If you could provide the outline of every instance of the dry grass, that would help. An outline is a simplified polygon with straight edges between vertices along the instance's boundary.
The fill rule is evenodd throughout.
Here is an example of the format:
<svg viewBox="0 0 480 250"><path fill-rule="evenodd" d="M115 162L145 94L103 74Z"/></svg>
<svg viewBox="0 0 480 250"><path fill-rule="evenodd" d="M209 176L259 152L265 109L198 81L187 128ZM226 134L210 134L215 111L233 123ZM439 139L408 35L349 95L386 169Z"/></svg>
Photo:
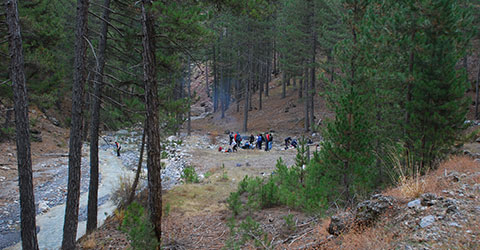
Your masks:
<svg viewBox="0 0 480 250"><path fill-rule="evenodd" d="M82 249L97 249L97 244L94 233L93 235L88 235L86 239L83 241L82 241L81 245Z"/></svg>
<svg viewBox="0 0 480 250"><path fill-rule="evenodd" d="M453 171L460 173L471 173L480 171L480 164L476 162L471 158L467 156L452 156L441 164L436 170L430 171L425 176L420 176L417 174L413 177L409 177L401 174L396 187L386 191L385 194L399 198L407 199L416 198L426 192L440 194L445 189L453 185L451 180L445 177ZM480 180L480 176L476 176L473 180L478 182Z"/></svg>
<svg viewBox="0 0 480 250"><path fill-rule="evenodd" d="M216 144L216 139L219 134L219 132L217 131L211 131L209 134L210 143L212 144Z"/></svg>
<svg viewBox="0 0 480 250"><path fill-rule="evenodd" d="M460 174L464 173L468 174L480 171L480 164L476 162L471 158L466 156L452 156L441 164L438 169L431 171L424 176L417 176L413 178L403 178L399 180L397 187L388 190L383 194L393 196L400 200L407 200L415 198L424 193L432 193L441 194L443 190L458 186L457 182L452 181L452 177L448 177L448 174L454 171ZM356 229L346 233L335 240L325 245L324 249L390 249L393 247L395 240L408 238L408 232L403 232L399 235L390 228L389 223L396 223L387 216L372 228ZM476 218L472 221L469 221L468 225L462 228L457 229L456 236L450 237L448 243L445 245L432 246L436 249L480 249L480 242L476 239L480 238L480 231L477 230L480 228L480 219ZM480 182L480 175L467 179L472 184Z"/></svg>

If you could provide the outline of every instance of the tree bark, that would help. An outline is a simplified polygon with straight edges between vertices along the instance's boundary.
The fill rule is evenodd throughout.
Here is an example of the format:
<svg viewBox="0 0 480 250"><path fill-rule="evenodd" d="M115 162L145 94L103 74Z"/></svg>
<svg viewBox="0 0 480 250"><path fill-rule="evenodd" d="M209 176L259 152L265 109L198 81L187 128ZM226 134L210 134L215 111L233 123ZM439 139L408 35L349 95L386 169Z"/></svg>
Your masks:
<svg viewBox="0 0 480 250"><path fill-rule="evenodd" d="M83 113L82 106L84 87L86 80L86 50L87 48L86 39L88 32L88 16L89 0L77 0L77 18L75 40L75 52L73 80L72 107L72 123L70 132L69 151L68 188L63 232L62 249L75 249L76 236L77 232L80 189L82 140L81 136L82 128L82 121Z"/></svg>
<svg viewBox="0 0 480 250"><path fill-rule="evenodd" d="M24 60L22 44L21 31L18 10L18 4L16 0L6 0L6 20L8 28L9 55L11 60L10 65L10 78L13 84L14 104L15 115L16 135L18 174L20 200L21 236L23 249L28 249L39 250L36 231L36 213L33 184L31 152L29 124L28 111L28 104L26 83L24 65Z"/></svg>
<svg viewBox="0 0 480 250"><path fill-rule="evenodd" d="M99 165L98 148L98 143L100 119L100 110L103 82L103 75L105 63L105 55L107 40L108 26L110 11L110 0L104 0L103 6L105 7L103 11L102 18L104 21L102 22L101 33L99 38L98 55L98 61L96 67L96 72L94 78L94 91L92 111L90 137L90 176L88 200L88 213L86 229L87 235L97 228L98 200Z"/></svg>
<svg viewBox="0 0 480 250"><path fill-rule="evenodd" d="M136 173L134 181L132 185L131 192L127 201L126 206L130 205L133 202L138 184L142 166L143 160L144 151L145 143L146 126L144 124L144 129L143 129L141 146L140 150L139 161L137 167Z"/></svg>
<svg viewBox="0 0 480 250"><path fill-rule="evenodd" d="M149 8L152 4L147 0L142 0L142 34L143 56L143 61L145 92L147 115L146 127L147 145L148 145L147 152L148 186L149 193L148 196L148 203L151 221L154 227L155 234L159 242L161 239L162 196L161 175L161 155L158 113L159 102L158 98L156 74L155 43L154 39L155 35L154 30L154 20Z"/></svg>

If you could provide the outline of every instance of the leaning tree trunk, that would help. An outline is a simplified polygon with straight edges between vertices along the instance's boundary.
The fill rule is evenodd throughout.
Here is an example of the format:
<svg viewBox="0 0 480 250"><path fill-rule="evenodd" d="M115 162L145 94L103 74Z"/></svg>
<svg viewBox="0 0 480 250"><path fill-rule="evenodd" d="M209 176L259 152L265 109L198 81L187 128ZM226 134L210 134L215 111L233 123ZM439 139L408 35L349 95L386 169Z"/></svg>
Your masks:
<svg viewBox="0 0 480 250"><path fill-rule="evenodd" d="M18 11L18 4L16 0L6 0L6 20L8 28L9 55L11 59L10 68L10 78L13 84L15 118L18 172L19 180L21 230L22 248L39 250L36 232L36 213L33 186L29 123L27 92L24 65L24 61L22 45L21 30Z"/></svg>
<svg viewBox="0 0 480 250"><path fill-rule="evenodd" d="M127 206L133 202L138 184L142 166L143 160L144 151L145 143L145 139L146 127L145 125L143 131L142 135L142 139L140 151L139 160L137 167L136 173L134 181L132 185L131 191L128 199L126 205Z"/></svg>
<svg viewBox="0 0 480 250"><path fill-rule="evenodd" d="M77 17L75 47L73 90L72 99L72 121L70 133L69 148L68 192L67 197L63 232L62 249L75 249L76 238L78 222L79 200L80 193L81 165L82 140L81 136L82 128L82 119L83 115L82 104L84 87L86 80L86 50L87 46L86 41L89 0L77 0Z"/></svg>
<svg viewBox="0 0 480 250"><path fill-rule="evenodd" d="M99 165L98 148L99 127L100 121L100 109L103 81L103 75L105 63L105 55L107 39L109 16L110 12L110 0L104 0L104 9L102 19L103 19L98 50L98 60L96 70L94 77L94 90L92 114L91 120L90 141L90 178L88 200L88 213L86 229L87 233L91 233L97 226L98 200Z"/></svg>
<svg viewBox="0 0 480 250"><path fill-rule="evenodd" d="M142 0L142 34L144 79L147 117L146 126L147 146L148 144L147 153L148 187L148 204L150 215L150 220L154 227L156 237L160 242L161 236L162 199L161 172L161 155L158 113L159 102L158 98L156 74L155 45L154 20L149 8L151 4L150 1Z"/></svg>

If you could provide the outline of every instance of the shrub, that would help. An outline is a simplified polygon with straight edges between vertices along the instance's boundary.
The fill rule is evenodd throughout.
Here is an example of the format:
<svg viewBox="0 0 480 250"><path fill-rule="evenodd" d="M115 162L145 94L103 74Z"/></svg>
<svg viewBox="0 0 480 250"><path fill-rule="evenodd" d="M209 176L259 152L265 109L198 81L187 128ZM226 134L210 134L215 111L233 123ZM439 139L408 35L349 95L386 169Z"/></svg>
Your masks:
<svg viewBox="0 0 480 250"><path fill-rule="evenodd" d="M261 207L264 208L269 208L279 204L279 189L272 178L270 178L267 182L267 183L261 186Z"/></svg>
<svg viewBox="0 0 480 250"><path fill-rule="evenodd" d="M242 206L240 199L240 195L239 192L232 192L227 200L227 204L229 209L232 211L234 216L238 215L241 212Z"/></svg>
<svg viewBox="0 0 480 250"><path fill-rule="evenodd" d="M196 172L194 167L192 166L188 166L183 169L183 173L181 175L181 179L183 179L183 182L186 183L199 183L199 178L197 173Z"/></svg>
<svg viewBox="0 0 480 250"><path fill-rule="evenodd" d="M119 177L118 183L118 187L116 188L112 194L112 199L117 207L123 208L126 204L129 198L132 189L133 181L133 176L125 174L123 174L123 175Z"/></svg>
<svg viewBox="0 0 480 250"><path fill-rule="evenodd" d="M154 250L158 248L159 243L156 238L153 228L152 224L150 222L147 214L142 206L135 202L133 202L126 210L124 219L122 223L121 230L128 234L127 238L131 241L131 245L133 249L143 249L147 250L150 249Z"/></svg>
<svg viewBox="0 0 480 250"><path fill-rule="evenodd" d="M15 136L15 128L13 127L5 127L7 128L2 127L1 129L0 127L0 142L4 140L6 141L7 140L13 139Z"/></svg>
<svg viewBox="0 0 480 250"><path fill-rule="evenodd" d="M293 214L289 214L283 217L283 218L285 221L285 226L287 230L288 231L292 232L296 230L296 226L294 221L293 218L294 217Z"/></svg>
<svg viewBox="0 0 480 250"><path fill-rule="evenodd" d="M268 234L264 232L260 224L254 220L250 217L248 217L237 226L233 219L229 222L229 226L231 231L231 235L230 239L226 243L224 249L241 249L248 241L253 241L254 246L258 249L272 249L271 243L268 238Z"/></svg>

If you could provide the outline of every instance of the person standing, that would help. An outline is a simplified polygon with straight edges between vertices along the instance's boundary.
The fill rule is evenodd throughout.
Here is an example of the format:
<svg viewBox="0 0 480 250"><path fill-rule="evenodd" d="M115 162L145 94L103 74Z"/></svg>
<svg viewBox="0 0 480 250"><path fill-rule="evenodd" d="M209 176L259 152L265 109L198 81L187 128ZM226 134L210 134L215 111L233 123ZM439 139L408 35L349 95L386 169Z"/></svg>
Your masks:
<svg viewBox="0 0 480 250"><path fill-rule="evenodd" d="M234 137L233 134L233 132L230 132L229 135L229 145L231 145Z"/></svg>
<svg viewBox="0 0 480 250"><path fill-rule="evenodd" d="M265 140L266 144L265 147L265 151L269 151L270 136L271 136L267 131L265 134Z"/></svg>
<svg viewBox="0 0 480 250"><path fill-rule="evenodd" d="M117 152L117 156L120 157L120 153L121 145L116 141L115 143Z"/></svg>
<svg viewBox="0 0 480 250"><path fill-rule="evenodd" d="M258 134L257 137L257 148L261 150L262 148L262 146L263 138L261 134Z"/></svg>

